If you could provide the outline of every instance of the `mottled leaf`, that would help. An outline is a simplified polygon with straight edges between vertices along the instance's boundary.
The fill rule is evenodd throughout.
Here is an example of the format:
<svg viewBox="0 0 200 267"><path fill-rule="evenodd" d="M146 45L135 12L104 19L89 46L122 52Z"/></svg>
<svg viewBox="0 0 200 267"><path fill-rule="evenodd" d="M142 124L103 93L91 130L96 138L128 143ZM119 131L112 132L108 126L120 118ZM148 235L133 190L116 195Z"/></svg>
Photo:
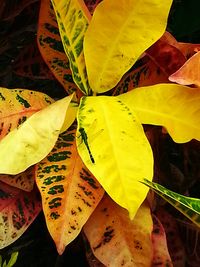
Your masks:
<svg viewBox="0 0 200 267"><path fill-rule="evenodd" d="M166 26L168 14L172 1L173 0L168 0L164 2L159 0L145 0L140 1L136 0L125 0L121 1L109 0L104 0L97 6L84 39L84 50L89 83L93 91L100 93L105 92L111 89L119 82L121 78L130 68L145 50L161 37L164 32Z"/></svg>
<svg viewBox="0 0 200 267"><path fill-rule="evenodd" d="M83 41L91 16L86 6L85 5L83 0L55 0L57 1L52 0L52 1L57 18L58 23L61 37L63 44L65 52L69 58L70 66L73 76L74 81L83 93L89 95L91 90L88 83L86 70L85 61L83 50Z"/></svg>
<svg viewBox="0 0 200 267"><path fill-rule="evenodd" d="M76 147L75 139L76 125L71 127L68 131L60 135L55 146L49 155L39 163L37 165L37 177L36 181L42 197L43 209L45 216L48 229L56 245L59 254L63 253L65 248L71 241L75 239L80 232L83 226L96 207L105 192L100 185L87 169L78 154Z"/></svg>
<svg viewBox="0 0 200 267"><path fill-rule="evenodd" d="M164 199L168 202L175 208L178 210L199 227L200 227L200 199L188 197L182 195L174 192L164 187L159 184L149 181L147 179L143 179L142 183L149 187Z"/></svg>
<svg viewBox="0 0 200 267"><path fill-rule="evenodd" d="M160 125L165 127L172 138L175 142L182 143L187 142L193 139L200 140L200 89L192 89L188 87L183 86L174 84L159 84L152 86L138 88L117 97L124 102L131 109L135 111L141 123L145 124Z"/></svg>
<svg viewBox="0 0 200 267"><path fill-rule="evenodd" d="M121 206L129 210L130 216L133 219L139 207L147 195L148 190L138 182L146 176L151 180L153 175L153 158L151 148L145 135L142 127L135 115L125 104L116 97L102 96L97 97L83 97L80 106L78 113L78 120L77 143L79 153L85 164L112 198Z"/></svg>
<svg viewBox="0 0 200 267"><path fill-rule="evenodd" d="M76 109L74 108L70 108L69 104L71 100L73 95L71 95L55 102L42 110L38 111L25 121L19 128L12 131L3 138L0 143L0 158L2 163L0 167L0 173L5 174L17 174L23 171L41 160L51 151L57 140L59 134L61 130L66 130L72 123L75 118L76 114ZM67 116L72 114L71 109L74 111L73 116ZM63 125L65 126L63 129Z"/></svg>
<svg viewBox="0 0 200 267"><path fill-rule="evenodd" d="M200 77L199 73L200 69L200 52L199 52L195 54L184 64L184 65L169 77L169 80L176 83L184 85L189 85L193 84L199 87L200 87Z"/></svg>
<svg viewBox="0 0 200 267"><path fill-rule="evenodd" d="M106 196L100 203L95 210L84 227L84 231L88 239L94 254L105 266L115 267L118 266L133 266L150 267L152 259L153 253L151 238L151 234L153 226L150 210L146 204L142 204L137 213L134 220L130 220L127 211L119 206Z"/></svg>
<svg viewBox="0 0 200 267"><path fill-rule="evenodd" d="M38 46L40 50L42 56L48 66L58 81L62 84L66 91L70 94L75 91L78 95L79 91L78 89L73 81L72 74L69 66L69 62L64 50L59 31L55 13L52 5L50 0L42 0L40 9L38 27L37 36Z"/></svg>
<svg viewBox="0 0 200 267"><path fill-rule="evenodd" d="M28 192L32 191L34 186L35 176L34 168L33 167L29 167L25 172L20 173L16 175L7 175L1 174L0 177L0 181L1 181L7 184L20 189Z"/></svg>
<svg viewBox="0 0 200 267"><path fill-rule="evenodd" d="M152 267L157 267L155 266L164 267L173 267L173 266L170 255L168 250L166 237L164 228L163 227L161 223L155 215L152 216L153 220L153 230L152 234L153 252L153 256Z"/></svg>
<svg viewBox="0 0 200 267"><path fill-rule="evenodd" d="M50 104L54 102L54 100L45 94L38 92L29 90L21 89L8 89L0 87L0 140L12 130L18 127L32 115L42 109L46 107Z"/></svg>
<svg viewBox="0 0 200 267"><path fill-rule="evenodd" d="M0 249L1 249L9 245L19 238L25 231L33 221L38 214L41 210L41 205L40 201L38 197L38 193L35 189L31 192L26 192L16 188L10 186L0 181Z"/></svg>

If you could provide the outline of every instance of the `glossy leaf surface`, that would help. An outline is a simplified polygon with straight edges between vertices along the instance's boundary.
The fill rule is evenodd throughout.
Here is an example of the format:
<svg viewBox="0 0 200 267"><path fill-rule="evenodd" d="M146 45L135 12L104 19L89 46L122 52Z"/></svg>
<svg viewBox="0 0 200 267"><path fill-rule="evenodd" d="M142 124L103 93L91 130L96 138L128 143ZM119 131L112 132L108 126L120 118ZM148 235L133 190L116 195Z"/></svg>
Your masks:
<svg viewBox="0 0 200 267"><path fill-rule="evenodd" d="M51 150L56 142L59 134L62 129L63 125L65 125L65 130L69 127L75 118L76 114L72 117L68 117L68 110L69 104L72 98L72 95L59 100L44 109L36 113L26 120L19 128L12 131L1 140L0 145L0 158L2 163L3 163L0 167L0 173L4 174L16 174L22 172L30 166L38 162L44 158ZM9 152L9 158L7 156ZM72 113L69 111L70 115Z"/></svg>
<svg viewBox="0 0 200 267"><path fill-rule="evenodd" d="M130 216L132 219L145 198L148 191L142 186L137 182L146 177L152 180L153 170L153 158L151 148L147 140L142 127L135 115L125 104L116 97L100 96L96 97L84 97L81 102L78 114L77 144L79 153L85 164L94 175L110 196L121 206L129 210Z"/></svg>
<svg viewBox="0 0 200 267"><path fill-rule="evenodd" d="M63 44L66 55L67 54L70 64L70 68L71 68L74 81L82 92L87 95L90 94L90 89L87 78L87 75L83 50L83 40L91 17L89 11L85 5L83 0L73 0L75 1L67 0L55 0L57 1L52 0L58 23L61 37Z"/></svg>
<svg viewBox="0 0 200 267"><path fill-rule="evenodd" d="M188 87L183 86L174 84L158 84L153 86L145 87L138 88L127 93L122 95L118 96L127 106L135 111L141 123L145 124L160 125L165 127L171 136L174 141L178 143L182 143L187 142L193 139L200 140L200 89L192 89Z"/></svg>
<svg viewBox="0 0 200 267"><path fill-rule="evenodd" d="M10 186L0 181L0 188L1 193L0 198L0 249L1 249L9 245L19 238L25 231L33 221L38 214L41 210L41 203L38 197L38 192L35 190L29 193L16 188Z"/></svg>
<svg viewBox="0 0 200 267"><path fill-rule="evenodd" d="M146 185L156 192L159 195L168 202L174 207L182 213L195 224L199 227L200 227L200 199L187 197L174 192L156 183L148 181L147 179L143 180L142 183Z"/></svg>
<svg viewBox="0 0 200 267"><path fill-rule="evenodd" d="M88 239L94 254L105 266L115 267L118 266L133 266L150 267L153 255L151 239L151 233L153 226L152 220L149 207L144 204L140 207L134 219L130 221L128 213L125 209L121 208L108 197L105 197L100 203L89 219L84 227L84 231Z"/></svg>
<svg viewBox="0 0 200 267"><path fill-rule="evenodd" d="M124 73L126 73L144 51L160 38L164 32L166 27L167 19L172 0L168 0L164 2L160 0L147 0L143 1L133 0L125 0L121 1L109 0L104 0L97 6L86 34L84 41L84 50L89 83L93 91L100 93L105 92L113 88L120 80Z"/></svg>
<svg viewBox="0 0 200 267"><path fill-rule="evenodd" d="M36 181L41 193L44 212L48 229L57 247L58 253L62 254L65 248L71 241L75 239L80 232L83 226L96 207L105 192L101 186L86 168L77 152L75 140L76 125L73 126L67 131L59 136L58 140L55 146L48 156L37 165L37 177Z"/></svg>

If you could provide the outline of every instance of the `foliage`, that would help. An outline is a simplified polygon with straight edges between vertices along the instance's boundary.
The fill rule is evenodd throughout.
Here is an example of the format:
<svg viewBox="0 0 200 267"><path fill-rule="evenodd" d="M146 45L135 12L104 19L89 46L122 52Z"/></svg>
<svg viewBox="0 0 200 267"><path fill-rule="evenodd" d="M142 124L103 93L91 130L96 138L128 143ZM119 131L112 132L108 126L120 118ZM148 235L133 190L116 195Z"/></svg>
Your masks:
<svg viewBox="0 0 200 267"><path fill-rule="evenodd" d="M14 266L17 260L18 254L18 252L13 252L11 255L11 257L8 263L5 262L7 261L2 262L2 258L0 255L0 267L10 267Z"/></svg>
<svg viewBox="0 0 200 267"><path fill-rule="evenodd" d="M139 1L133 0L115 1L69 0L41 1L37 34L37 42L22 45L25 47L14 63L13 72L17 75L33 80L53 81L57 79L66 92L61 94L57 86L50 93L43 88L41 93L34 90L0 88L0 158L2 163L0 167L0 247L4 248L19 238L35 219L42 208L48 230L55 243L58 252L61 256L65 250L81 232L85 233L90 253L95 260L89 260L91 266L149 266L158 264L160 259L163 265L173 266L177 261L168 247L164 225L157 212L160 204L157 197L148 191L150 187L199 226L199 199L183 196L189 193L181 171L167 158L165 168L161 165L165 161L166 151L160 146L170 140L171 147L184 146L184 155L189 163L190 156L187 146L197 140L194 147L198 149L199 141L200 96L198 71L199 45L180 43L165 30L172 1L151 0ZM31 12L29 7L38 3L30 0L13 9L13 13L1 16L4 22L17 17L23 12ZM198 170L192 169L191 182L189 174L192 166L184 166L183 170L187 177L190 189L198 180ZM182 182L173 183L170 177ZM47 95L53 95L55 100ZM198 158L198 152L193 158ZM171 188L180 194L166 188ZM38 197L38 188L41 198Z"/></svg>

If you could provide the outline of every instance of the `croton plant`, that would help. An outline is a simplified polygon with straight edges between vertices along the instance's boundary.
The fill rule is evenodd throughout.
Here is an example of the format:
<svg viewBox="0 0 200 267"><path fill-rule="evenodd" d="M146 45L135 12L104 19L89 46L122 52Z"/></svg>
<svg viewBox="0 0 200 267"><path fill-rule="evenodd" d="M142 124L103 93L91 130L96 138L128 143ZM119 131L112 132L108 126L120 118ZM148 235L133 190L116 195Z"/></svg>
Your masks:
<svg viewBox="0 0 200 267"><path fill-rule="evenodd" d="M54 99L43 93L26 89L16 89L0 88L0 249L8 246L22 235L42 210L45 216L47 228L56 245L57 251L61 255L67 247L81 232L90 244L92 254L98 259L99 263L93 259L91 266L164 266L184 266L184 251L179 251L181 257L176 257L177 251L168 251L164 225L166 221L171 224L173 219L157 202L158 198L155 192L181 212L198 227L200 226L200 200L179 194L160 184L156 174L154 160L157 156L154 146L155 130L162 136L170 136L175 143L186 143L194 139L200 142L200 78L199 73L200 45L179 42L166 30L167 22L172 0L93 0L41 0L37 36L37 43L43 60L49 68L44 73L50 79L57 79L66 91L66 98Z"/></svg>

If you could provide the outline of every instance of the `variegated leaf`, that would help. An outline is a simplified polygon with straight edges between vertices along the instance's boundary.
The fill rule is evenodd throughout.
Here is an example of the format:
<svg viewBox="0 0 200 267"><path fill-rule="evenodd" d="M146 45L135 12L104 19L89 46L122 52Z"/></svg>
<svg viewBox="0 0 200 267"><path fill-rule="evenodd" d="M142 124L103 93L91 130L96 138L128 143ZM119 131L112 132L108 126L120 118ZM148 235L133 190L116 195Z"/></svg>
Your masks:
<svg viewBox="0 0 200 267"><path fill-rule="evenodd" d="M29 90L21 89L7 89L1 87L0 90L0 140L11 131L20 126L28 118L35 113L44 108L55 101L45 94L38 92Z"/></svg>
<svg viewBox="0 0 200 267"><path fill-rule="evenodd" d="M36 189L31 192L25 192L19 189L10 186L0 181L0 249L4 248L12 243L20 237L34 220L41 210L41 203L38 197L38 193Z"/></svg>
<svg viewBox="0 0 200 267"><path fill-rule="evenodd" d="M37 165L37 177L36 181L42 197L43 208L48 229L57 247L58 253L62 254L65 248L80 232L83 226L96 207L105 192L100 185L87 169L79 156L76 147L75 138L76 126L72 126L68 131L60 135L54 148L48 156Z"/></svg>
<svg viewBox="0 0 200 267"><path fill-rule="evenodd" d="M86 6L85 5L83 0L55 0L57 1L52 0L52 1L57 18L58 23L61 37L63 43L64 49L67 55L70 62L70 67L72 71L74 81L80 89L84 94L89 95L91 90L88 82L84 56L83 49L83 42L84 36L88 26L91 16Z"/></svg>
<svg viewBox="0 0 200 267"><path fill-rule="evenodd" d="M181 195L170 190L164 187L159 184L152 182L146 179L145 178L142 182L142 183L149 187L164 199L171 204L171 205L182 213L195 224L199 227L200 227L200 199L188 197Z"/></svg>
<svg viewBox="0 0 200 267"><path fill-rule="evenodd" d="M0 177L0 181L1 181L7 184L20 189L28 192L32 191L34 186L35 176L34 167L31 167L26 170L26 171L16 175L5 175L1 174Z"/></svg>
<svg viewBox="0 0 200 267"><path fill-rule="evenodd" d="M150 210L147 204L143 203L139 209L133 221L130 219L127 211L119 206L107 196L104 197L87 222L84 227L84 231L93 251L94 255L106 266L112 267L125 266L129 267L133 266L150 267L151 265L153 255L153 251L151 239L151 234L153 226Z"/></svg>
<svg viewBox="0 0 200 267"><path fill-rule="evenodd" d="M39 18L37 36L38 46L40 50L42 56L48 66L58 81L62 84L66 91L70 94L75 91L78 96L80 92L75 84L73 80L71 71L69 65L69 61L65 53L59 32L58 25L56 20L56 16L52 5L50 0L42 0L41 3Z"/></svg>

